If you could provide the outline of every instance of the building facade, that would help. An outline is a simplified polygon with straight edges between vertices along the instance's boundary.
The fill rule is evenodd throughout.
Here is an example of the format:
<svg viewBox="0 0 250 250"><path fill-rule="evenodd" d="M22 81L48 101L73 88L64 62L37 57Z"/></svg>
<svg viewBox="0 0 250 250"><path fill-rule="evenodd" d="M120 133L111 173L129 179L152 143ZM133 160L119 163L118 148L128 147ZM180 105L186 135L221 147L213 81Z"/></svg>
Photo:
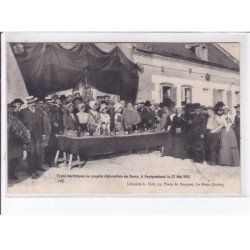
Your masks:
<svg viewBox="0 0 250 250"><path fill-rule="evenodd" d="M149 100L153 103L159 103L163 100L163 95L167 92L176 105L180 106L182 101L189 103L199 103L206 106L214 106L217 102L221 101L230 108L231 113L235 114L234 106L240 103L240 85L239 62L217 44L187 44L173 43L169 44L149 43L118 43L108 44L104 43L100 44L96 43L98 47L106 51L110 51L115 46L119 46L127 57L134 62L139 64L143 69L139 74L139 87L137 95L137 102ZM97 96L102 93L95 91Z"/></svg>

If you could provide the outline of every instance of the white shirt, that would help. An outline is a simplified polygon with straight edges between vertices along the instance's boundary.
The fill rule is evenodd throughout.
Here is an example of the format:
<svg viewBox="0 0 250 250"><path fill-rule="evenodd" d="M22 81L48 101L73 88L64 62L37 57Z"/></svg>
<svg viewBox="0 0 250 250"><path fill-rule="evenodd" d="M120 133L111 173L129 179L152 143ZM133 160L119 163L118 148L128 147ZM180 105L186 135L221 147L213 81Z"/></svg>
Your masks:
<svg viewBox="0 0 250 250"><path fill-rule="evenodd" d="M88 123L89 118L89 114L84 112L79 112L76 114L78 118L80 124L84 124Z"/></svg>

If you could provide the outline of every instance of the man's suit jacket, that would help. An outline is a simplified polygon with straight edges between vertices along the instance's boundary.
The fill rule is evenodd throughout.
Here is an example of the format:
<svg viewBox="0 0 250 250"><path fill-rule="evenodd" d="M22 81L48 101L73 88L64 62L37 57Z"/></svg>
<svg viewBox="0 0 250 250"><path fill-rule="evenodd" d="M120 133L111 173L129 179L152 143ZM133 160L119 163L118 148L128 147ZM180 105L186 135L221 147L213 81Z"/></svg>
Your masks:
<svg viewBox="0 0 250 250"><path fill-rule="evenodd" d="M64 112L63 112L62 108L56 105L53 105L50 110L52 119L51 121L52 129L52 133L60 134L61 131L62 133L64 129L63 120L63 116ZM58 125L56 128L55 123L59 124Z"/></svg>
<svg viewBox="0 0 250 250"><path fill-rule="evenodd" d="M41 109L37 108L35 108L35 112L34 113L28 108L26 108L20 111L20 118L21 120L28 130L30 130L31 136L33 138L37 140L42 140L42 135L45 135L45 127L43 114Z"/></svg>

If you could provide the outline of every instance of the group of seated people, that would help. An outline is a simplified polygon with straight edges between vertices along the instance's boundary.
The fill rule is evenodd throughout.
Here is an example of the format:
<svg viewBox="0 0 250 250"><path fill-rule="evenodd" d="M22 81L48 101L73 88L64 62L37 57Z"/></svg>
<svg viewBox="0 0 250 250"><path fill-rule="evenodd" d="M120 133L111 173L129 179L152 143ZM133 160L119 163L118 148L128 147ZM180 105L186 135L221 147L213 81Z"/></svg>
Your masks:
<svg viewBox="0 0 250 250"><path fill-rule="evenodd" d="M18 98L12 101L8 106L8 129L9 165L11 165L9 173L10 178L17 179L16 172L17 160L22 157L27 158L31 177L35 179L38 175L37 171L43 171L42 167L42 163L46 163L53 167L53 161L57 148L57 141L58 135L76 136L103 135L110 135L134 133L150 130L151 131L164 131L168 132L168 137L163 151L162 149L162 156L171 156L184 159L189 158L201 163L205 160L212 165L220 164L222 165L239 166L240 130L240 106L235 107L238 113L235 118L230 115L229 110L223 103L219 103L214 107L205 107L198 104L187 104L183 102L181 107L176 107L174 102L163 102L159 104L152 104L148 101L138 103L122 100L119 95L114 95L111 99L110 95L98 96L96 102L91 92L85 93L81 95L79 91L75 91L72 95L58 95L48 96L43 99L39 99L31 96L26 99L28 107L22 109L23 101Z"/></svg>

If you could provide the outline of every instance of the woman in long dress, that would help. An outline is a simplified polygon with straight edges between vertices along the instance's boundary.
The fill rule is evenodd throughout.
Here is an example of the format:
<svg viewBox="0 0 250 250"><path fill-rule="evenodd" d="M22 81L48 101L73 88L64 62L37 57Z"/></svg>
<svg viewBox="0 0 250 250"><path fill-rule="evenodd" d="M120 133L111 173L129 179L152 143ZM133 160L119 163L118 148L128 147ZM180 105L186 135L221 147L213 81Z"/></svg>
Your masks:
<svg viewBox="0 0 250 250"><path fill-rule="evenodd" d="M172 157L184 159L188 157L186 147L186 123L184 119L183 120L182 109L180 108L176 108L176 114L174 113L168 116L166 126L167 132L169 133L166 144L163 151L161 156L172 156Z"/></svg>
<svg viewBox="0 0 250 250"><path fill-rule="evenodd" d="M221 121L224 126L221 131L220 151L219 156L219 164L221 165L238 167L240 164L239 154L238 149L237 142L234 130L233 131L232 127L234 120L230 114L229 112L229 108L225 105L223 108L224 113L225 114L221 116Z"/></svg>

